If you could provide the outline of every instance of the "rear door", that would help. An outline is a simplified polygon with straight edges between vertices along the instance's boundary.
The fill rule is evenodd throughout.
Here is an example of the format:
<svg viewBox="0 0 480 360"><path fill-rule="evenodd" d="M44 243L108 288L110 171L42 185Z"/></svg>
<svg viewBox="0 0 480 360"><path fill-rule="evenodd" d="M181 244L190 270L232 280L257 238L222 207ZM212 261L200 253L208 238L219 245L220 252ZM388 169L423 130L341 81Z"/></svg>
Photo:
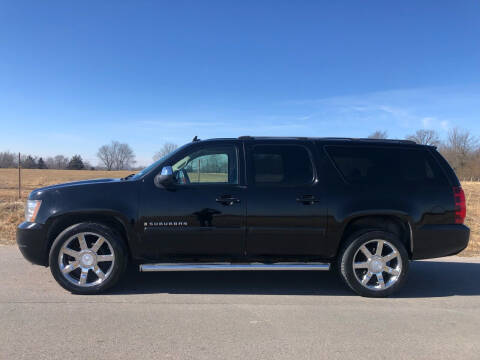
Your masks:
<svg viewBox="0 0 480 360"><path fill-rule="evenodd" d="M308 141L268 140L260 141L246 141L248 191L247 196L247 233L246 250L248 256L318 256L324 253L326 233L326 213L327 209L323 201L322 188L318 180L317 170L315 166L317 153L314 144Z"/></svg>

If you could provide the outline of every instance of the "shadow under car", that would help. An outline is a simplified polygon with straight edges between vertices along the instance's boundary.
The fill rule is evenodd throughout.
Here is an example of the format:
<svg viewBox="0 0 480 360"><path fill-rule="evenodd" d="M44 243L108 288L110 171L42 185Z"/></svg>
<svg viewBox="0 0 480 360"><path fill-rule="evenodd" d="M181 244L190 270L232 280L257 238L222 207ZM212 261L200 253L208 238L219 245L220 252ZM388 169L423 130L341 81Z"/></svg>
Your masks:
<svg viewBox="0 0 480 360"><path fill-rule="evenodd" d="M130 267L125 277L109 294L144 294L161 293L184 294L220 294L293 295L336 295L345 296L354 295L334 272L312 271L195 271L145 273L139 273L136 267ZM408 278L403 288L392 296L402 298L442 297L457 295L465 296L480 295L480 263L470 263L438 261L416 261L411 263Z"/></svg>

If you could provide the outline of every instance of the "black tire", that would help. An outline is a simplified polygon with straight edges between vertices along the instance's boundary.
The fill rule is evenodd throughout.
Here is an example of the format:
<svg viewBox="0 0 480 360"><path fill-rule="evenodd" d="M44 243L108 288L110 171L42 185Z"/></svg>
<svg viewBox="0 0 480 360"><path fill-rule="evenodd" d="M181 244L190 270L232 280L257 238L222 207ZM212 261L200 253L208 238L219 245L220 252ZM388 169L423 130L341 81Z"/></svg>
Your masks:
<svg viewBox="0 0 480 360"><path fill-rule="evenodd" d="M337 260L337 271L345 283L354 291L358 294L365 297L385 297L389 296L401 288L405 281L407 276L409 263L408 254L403 243L398 238L395 234L379 230L358 232L349 237L340 250ZM361 246L367 244L367 248L375 245L375 240L383 240L387 242L386 248L388 248L388 242L398 250L399 256L394 259L396 265L401 267L400 274L396 276L386 273L382 270L378 272L381 276L383 283L386 284L383 275L392 279L392 284L385 288L380 288L380 282L374 272L370 280L366 285L362 285L360 278L362 272L371 273L371 269L369 268L354 270L354 256L364 256L359 254ZM368 278L365 274L362 280ZM389 266L392 263L388 262Z"/></svg>
<svg viewBox="0 0 480 360"><path fill-rule="evenodd" d="M49 255L49 264L51 272L56 281L65 289L76 294L97 294L102 292L115 285L119 280L125 271L128 261L127 250L122 236L112 229L102 224L89 222L85 222L72 225L59 234L53 243ZM84 233L88 233L84 238L95 236L90 234L97 234L107 240L102 246L107 246L108 254L113 250L114 259L104 280L98 284L93 284L87 287L74 284L65 277L60 269L59 256L63 246L67 242L77 235ZM89 274L91 270L86 272Z"/></svg>

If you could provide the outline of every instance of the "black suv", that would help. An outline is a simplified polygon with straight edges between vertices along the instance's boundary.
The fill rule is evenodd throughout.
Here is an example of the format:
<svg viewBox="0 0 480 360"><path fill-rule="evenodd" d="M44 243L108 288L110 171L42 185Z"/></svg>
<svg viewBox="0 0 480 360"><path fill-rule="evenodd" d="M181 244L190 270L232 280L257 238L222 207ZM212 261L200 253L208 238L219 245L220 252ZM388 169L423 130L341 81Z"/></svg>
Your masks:
<svg viewBox="0 0 480 360"><path fill-rule="evenodd" d="M56 185L34 190L28 198L25 221L17 229L17 242L25 258L34 263L49 266L54 277L61 286L74 293L91 294L105 290L118 282L129 261L138 264L141 271L226 270L327 270L334 266L348 286L360 295L376 297L388 296L404 284L410 260L438 257L456 254L468 246L469 230L463 223L466 214L465 197L455 173L434 147L419 145L409 141L338 138L269 138L248 136L235 139L194 140L136 174L120 179L101 179Z"/></svg>

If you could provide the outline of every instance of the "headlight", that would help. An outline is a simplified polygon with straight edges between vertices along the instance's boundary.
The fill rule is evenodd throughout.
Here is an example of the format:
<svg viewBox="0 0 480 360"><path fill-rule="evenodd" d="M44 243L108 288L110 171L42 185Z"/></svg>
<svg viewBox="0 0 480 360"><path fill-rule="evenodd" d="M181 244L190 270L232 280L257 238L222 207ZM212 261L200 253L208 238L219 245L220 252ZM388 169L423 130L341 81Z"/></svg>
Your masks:
<svg viewBox="0 0 480 360"><path fill-rule="evenodd" d="M41 200L28 200L26 205L25 212L25 220L28 222L35 222L35 220L42 202Z"/></svg>

